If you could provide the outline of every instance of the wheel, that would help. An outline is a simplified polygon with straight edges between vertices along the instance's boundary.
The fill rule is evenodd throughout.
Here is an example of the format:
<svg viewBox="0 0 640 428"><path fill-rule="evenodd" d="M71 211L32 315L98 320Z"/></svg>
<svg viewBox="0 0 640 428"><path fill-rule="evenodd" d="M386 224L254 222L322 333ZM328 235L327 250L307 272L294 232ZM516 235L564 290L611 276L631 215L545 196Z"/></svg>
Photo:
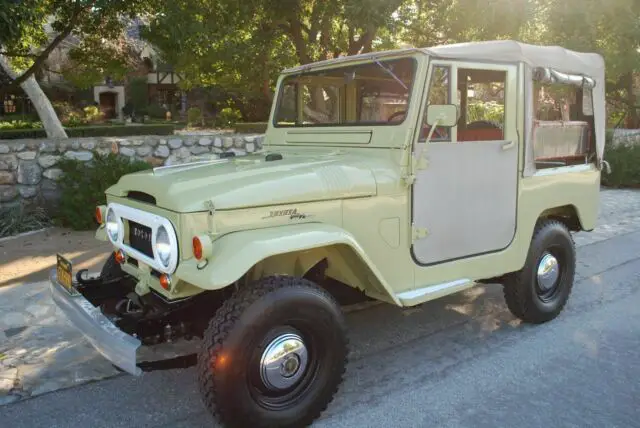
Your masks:
<svg viewBox="0 0 640 428"><path fill-rule="evenodd" d="M275 276L261 279L248 287L239 289L219 308L204 334L203 344L198 356L198 374L201 397L211 414L225 427L297 427L310 425L328 406L342 381L346 367L348 347L344 317L339 306L329 293L308 280L284 276Z"/></svg>
<svg viewBox="0 0 640 428"><path fill-rule="evenodd" d="M526 322L537 324L549 321L557 317L566 304L573 286L576 260L574 243L568 228L560 221L543 219L536 226L525 265L520 271L507 275L504 282L504 296L508 307L515 316Z"/></svg>

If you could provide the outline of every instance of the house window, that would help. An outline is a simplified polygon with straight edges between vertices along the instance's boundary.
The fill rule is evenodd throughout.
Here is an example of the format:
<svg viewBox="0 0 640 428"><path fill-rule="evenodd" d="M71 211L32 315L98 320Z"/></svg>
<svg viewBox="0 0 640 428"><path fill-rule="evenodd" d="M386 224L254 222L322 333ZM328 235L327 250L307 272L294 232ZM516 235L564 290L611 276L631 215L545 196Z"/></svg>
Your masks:
<svg viewBox="0 0 640 428"><path fill-rule="evenodd" d="M550 83L534 82L533 107L535 118L533 125L533 149L535 162L538 169L558 167L587 163L593 136L593 116L592 93L590 89L562 83Z"/></svg>

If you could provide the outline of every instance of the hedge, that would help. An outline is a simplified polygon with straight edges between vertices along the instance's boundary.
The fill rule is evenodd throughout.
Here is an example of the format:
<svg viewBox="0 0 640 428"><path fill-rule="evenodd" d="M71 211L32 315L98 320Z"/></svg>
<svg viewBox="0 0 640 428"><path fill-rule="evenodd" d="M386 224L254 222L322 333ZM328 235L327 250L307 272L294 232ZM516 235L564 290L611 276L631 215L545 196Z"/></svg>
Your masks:
<svg viewBox="0 0 640 428"><path fill-rule="evenodd" d="M247 122L245 123L236 123L234 126L234 132L239 133L265 133L267 128L268 122Z"/></svg>
<svg viewBox="0 0 640 428"><path fill-rule="evenodd" d="M112 137L142 135L173 135L176 126L172 124L137 124L135 125L118 125L65 128L68 137L78 138L87 137ZM22 130L6 130L0 131L0 140L25 139L47 138L46 133L44 129L26 129Z"/></svg>
<svg viewBox="0 0 640 428"><path fill-rule="evenodd" d="M601 182L604 186L618 188L640 188L640 145L621 145L613 147L606 147L604 159L611 165L611 175L604 172L601 176Z"/></svg>

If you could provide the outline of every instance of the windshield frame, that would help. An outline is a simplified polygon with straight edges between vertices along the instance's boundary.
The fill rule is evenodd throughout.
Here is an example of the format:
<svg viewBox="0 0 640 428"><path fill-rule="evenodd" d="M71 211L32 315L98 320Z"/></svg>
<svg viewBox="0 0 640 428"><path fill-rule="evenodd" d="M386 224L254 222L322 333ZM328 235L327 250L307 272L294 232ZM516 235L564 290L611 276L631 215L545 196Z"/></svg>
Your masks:
<svg viewBox="0 0 640 428"><path fill-rule="evenodd" d="M406 123L413 105L414 92L417 85L419 77L419 62L416 54L410 55L405 54L397 56L380 58L375 57L362 61L355 61L352 63L338 63L333 66L328 66L319 68L315 68L308 71L299 71L290 73L282 74L278 82L278 88L270 119L270 125L275 128L282 129L335 128L347 127L351 128L358 127L387 127L400 126ZM296 77L312 76L318 73L330 71L351 70L355 67L371 65L378 65L387 76L389 72L386 66L387 63L400 60L407 60L411 61L412 79L407 89L407 98L405 114L401 121L387 122L389 121L372 121L325 123L295 123L290 125L278 123L277 117L282 103L284 99L284 90L287 85L287 78ZM391 75L391 79L395 78Z"/></svg>

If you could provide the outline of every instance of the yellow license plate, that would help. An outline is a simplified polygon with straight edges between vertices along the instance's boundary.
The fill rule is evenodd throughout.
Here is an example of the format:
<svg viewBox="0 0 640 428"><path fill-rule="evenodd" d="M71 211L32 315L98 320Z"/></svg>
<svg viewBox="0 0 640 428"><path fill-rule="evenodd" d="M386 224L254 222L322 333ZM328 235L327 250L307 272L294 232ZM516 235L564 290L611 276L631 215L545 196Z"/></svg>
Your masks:
<svg viewBox="0 0 640 428"><path fill-rule="evenodd" d="M73 286L72 273L72 263L62 256L58 254L57 257L57 279L60 284L71 294L77 294L77 292Z"/></svg>

